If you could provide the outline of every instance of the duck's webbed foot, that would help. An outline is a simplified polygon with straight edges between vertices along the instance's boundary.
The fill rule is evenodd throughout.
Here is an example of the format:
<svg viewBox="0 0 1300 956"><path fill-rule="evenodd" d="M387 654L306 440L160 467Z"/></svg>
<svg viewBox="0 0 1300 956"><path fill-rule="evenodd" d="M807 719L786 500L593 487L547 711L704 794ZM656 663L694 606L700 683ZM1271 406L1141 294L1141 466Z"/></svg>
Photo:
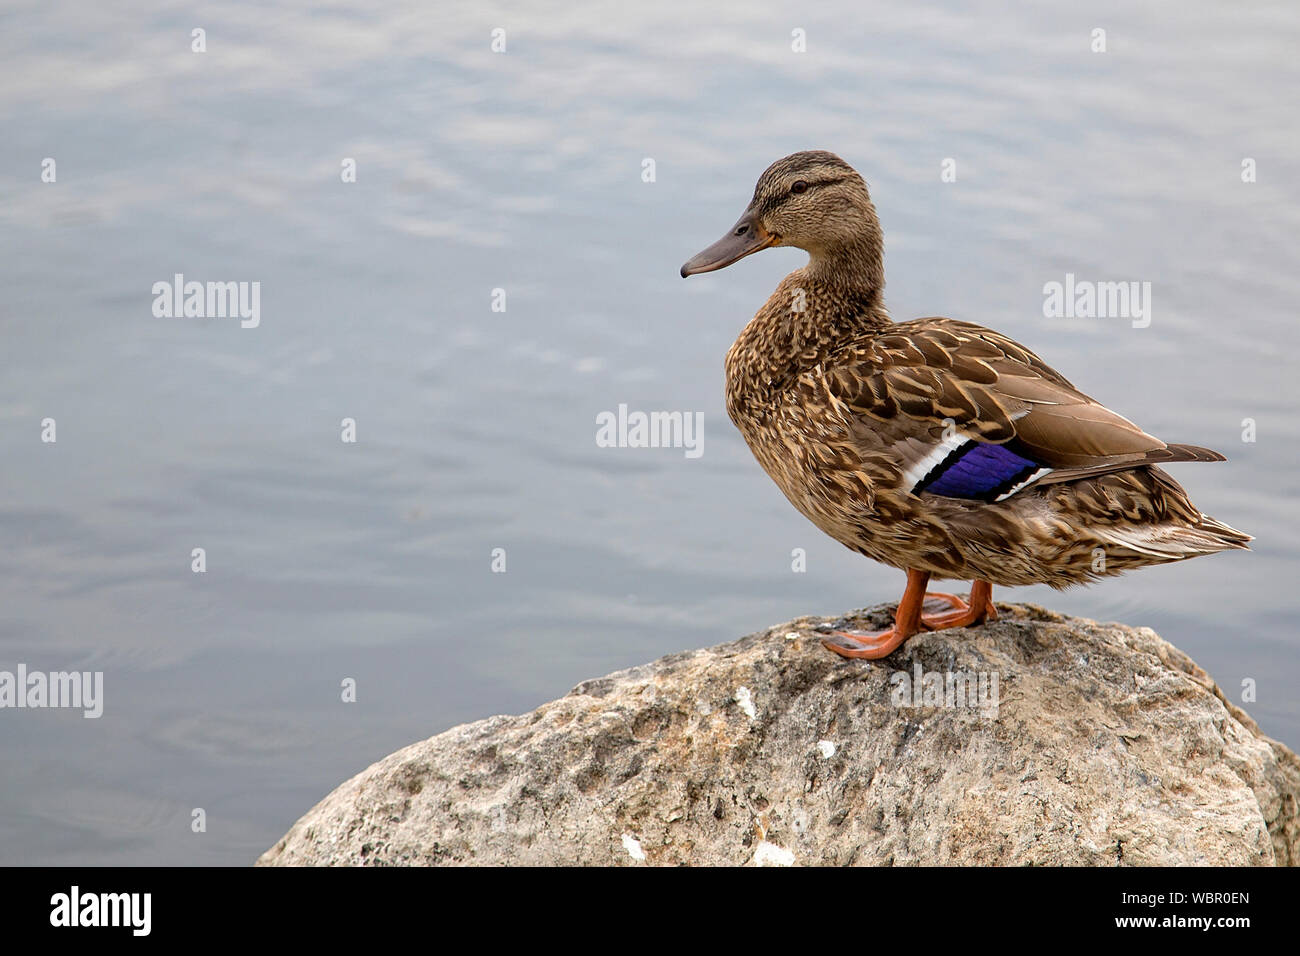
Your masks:
<svg viewBox="0 0 1300 956"><path fill-rule="evenodd" d="M921 631L970 626L998 619L991 597L992 583L980 580L973 582L969 600L965 601L956 596L942 593L926 593L925 589L930 576L928 572L909 570L907 587L896 612L893 627L880 631L833 631L821 642L827 649L845 658L876 660L886 657L903 644L908 638Z"/></svg>
<svg viewBox="0 0 1300 956"><path fill-rule="evenodd" d="M900 630L897 626L874 632L846 631L832 631L828 637L822 640L823 647L841 656L847 658L875 660L888 656L913 634Z"/></svg>
<svg viewBox="0 0 1300 956"><path fill-rule="evenodd" d="M907 587L896 611L894 626L883 631L870 632L833 631L822 643L829 650L843 657L874 660L886 657L921 629L921 609L926 596L925 589L930 576L929 572L909 570Z"/></svg>
<svg viewBox="0 0 1300 956"><path fill-rule="evenodd" d="M964 601L951 595L927 595L926 605L930 604L929 598L938 597L951 600L955 609L947 613L937 614L921 614L920 626L928 630L937 630L955 627L966 627L997 620L997 612L991 598L992 588L990 582L978 580L973 582L969 601Z"/></svg>
<svg viewBox="0 0 1300 956"><path fill-rule="evenodd" d="M963 610L968 607L967 602L957 595L927 591L922 606L923 615L937 615L949 612L954 609Z"/></svg>

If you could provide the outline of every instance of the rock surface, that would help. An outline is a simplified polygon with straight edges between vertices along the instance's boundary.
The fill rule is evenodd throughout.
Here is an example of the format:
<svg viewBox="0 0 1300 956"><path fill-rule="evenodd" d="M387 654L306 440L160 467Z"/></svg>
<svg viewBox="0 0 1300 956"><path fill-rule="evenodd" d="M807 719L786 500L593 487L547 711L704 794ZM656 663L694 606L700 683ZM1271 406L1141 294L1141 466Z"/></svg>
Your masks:
<svg viewBox="0 0 1300 956"><path fill-rule="evenodd" d="M1286 865L1300 863L1300 760L1228 700L1200 667L1150 630L1069 618L1029 605L1001 605L998 624L919 635L884 662L843 661L819 647L817 626L888 626L888 607L837 619L804 618L718 647L682 653L589 682L526 715L490 717L403 748L343 784L300 819L258 865L612 864L781 865L844 864ZM945 672L985 674L983 707L927 700L922 692ZM915 675L922 672L920 703L898 674Z"/></svg>

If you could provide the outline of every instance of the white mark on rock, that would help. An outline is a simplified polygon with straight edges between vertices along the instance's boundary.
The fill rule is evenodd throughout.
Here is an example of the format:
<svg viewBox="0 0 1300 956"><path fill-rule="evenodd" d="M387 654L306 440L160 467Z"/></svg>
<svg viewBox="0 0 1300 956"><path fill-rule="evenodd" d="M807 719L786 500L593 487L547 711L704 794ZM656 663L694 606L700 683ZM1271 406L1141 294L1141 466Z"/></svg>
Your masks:
<svg viewBox="0 0 1300 956"><path fill-rule="evenodd" d="M640 843L636 838L629 834L622 834L622 845L634 861L644 861L646 857Z"/></svg>
<svg viewBox="0 0 1300 956"><path fill-rule="evenodd" d="M835 753L837 748L835 744L828 740L822 740L818 742L817 746L823 758L831 758Z"/></svg>
<svg viewBox="0 0 1300 956"><path fill-rule="evenodd" d="M785 640L790 641L794 641L799 639L801 635L798 632L792 631L785 634Z"/></svg>
<svg viewBox="0 0 1300 956"><path fill-rule="evenodd" d="M807 833L811 823L810 815L801 809L796 809L792 816L792 825L797 835L803 836Z"/></svg>
<svg viewBox="0 0 1300 956"><path fill-rule="evenodd" d="M794 865L795 859L793 852L767 841L763 840L756 849L753 860L754 866L774 866L789 867Z"/></svg>
<svg viewBox="0 0 1300 956"><path fill-rule="evenodd" d="M741 709L752 721L756 716L756 711L751 692L747 687L742 686L737 689L734 699Z"/></svg>

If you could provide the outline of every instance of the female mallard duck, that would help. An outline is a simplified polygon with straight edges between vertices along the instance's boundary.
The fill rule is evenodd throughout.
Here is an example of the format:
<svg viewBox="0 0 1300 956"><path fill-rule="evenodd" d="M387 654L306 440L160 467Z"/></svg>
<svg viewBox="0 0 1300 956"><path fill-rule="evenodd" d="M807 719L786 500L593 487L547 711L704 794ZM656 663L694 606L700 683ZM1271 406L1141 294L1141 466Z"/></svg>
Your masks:
<svg viewBox="0 0 1300 956"><path fill-rule="evenodd" d="M866 185L856 171L831 152L793 153L762 173L748 208L727 235L682 266L682 277L720 269L769 246L794 246L809 252L809 263L786 277L733 344L726 358L728 412L761 465L799 511L826 533L854 551L907 572L907 585L892 628L876 633L837 632L825 646L844 657L886 657L917 631L978 624L996 618L990 588L1042 583L1061 588L1137 568L1245 546L1252 538L1202 513L1158 463L1225 460L1207 448L1162 442L1084 394L1029 350L1003 335L967 322L935 317L894 324L883 306L882 234ZM969 600L925 592L930 577L973 581ZM947 613L923 614L925 604L948 609Z"/></svg>

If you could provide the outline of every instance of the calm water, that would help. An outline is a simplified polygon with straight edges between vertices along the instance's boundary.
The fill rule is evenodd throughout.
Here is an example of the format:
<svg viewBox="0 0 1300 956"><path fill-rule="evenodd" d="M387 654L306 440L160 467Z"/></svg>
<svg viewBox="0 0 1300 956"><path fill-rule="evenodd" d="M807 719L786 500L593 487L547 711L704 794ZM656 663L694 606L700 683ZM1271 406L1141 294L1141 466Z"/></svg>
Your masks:
<svg viewBox="0 0 1300 956"><path fill-rule="evenodd" d="M0 863L248 864L333 786L396 748L470 719L529 709L589 677L786 620L898 598L904 576L853 555L806 524L759 469L723 412L722 355L739 330L801 253L781 249L684 283L676 268L735 221L767 163L798 148L832 148L865 173L886 231L889 306L897 319L942 313L994 326L1034 348L1086 390L1162 437L1218 447L1229 464L1175 467L1199 506L1258 537L1255 550L1149 570L1085 590L999 592L1087 616L1151 625L1206 667L1231 696L1257 681L1251 712L1271 735L1300 746L1296 369L1300 215L1300 16L1291 3L1102 5L1084 14L887 4L592 5L388 4L380 12L333 5L45 4L8 4L0 15L0 456L0 669L103 671L103 718L62 710L0 710ZM1065 277L1152 282L1152 321L1043 318L1043 286ZM153 316L153 284L179 273L190 279L261 282L261 322ZM704 413L704 451L597 448L595 416L618 407ZM791 549L807 549L807 573L791 573ZM1089 51L1093 27L1106 29L1107 53ZM207 53L190 52L192 28L206 29ZM356 159L357 183L340 182L343 158ZM356 419L357 442L340 441L341 419ZM492 28L505 27L506 53L490 51ZM206 811L207 832L191 833L192 808ZM356 680L357 702L340 702L343 679ZM1256 160L1258 182L1242 183L1244 157ZM940 163L952 157L958 181L940 182ZM43 158L56 160L56 183L41 182ZM57 443L41 442L43 419L55 419ZM793 29L806 30L807 53L791 51ZM207 572L190 571L196 547L206 549Z"/></svg>

